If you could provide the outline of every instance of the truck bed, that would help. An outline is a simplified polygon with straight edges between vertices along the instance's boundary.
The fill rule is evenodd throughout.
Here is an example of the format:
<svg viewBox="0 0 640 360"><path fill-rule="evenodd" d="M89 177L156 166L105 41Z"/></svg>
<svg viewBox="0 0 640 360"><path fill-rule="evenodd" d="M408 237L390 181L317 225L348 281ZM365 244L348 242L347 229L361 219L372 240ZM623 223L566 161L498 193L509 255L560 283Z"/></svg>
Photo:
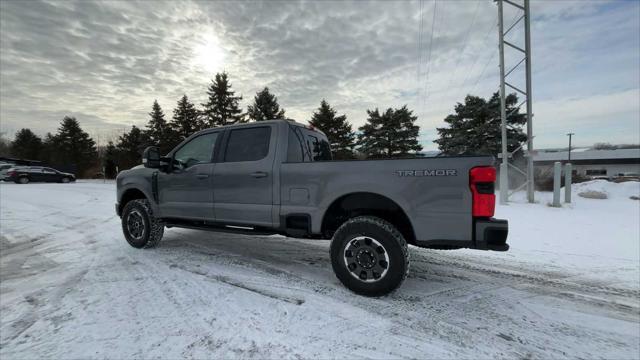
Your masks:
<svg viewBox="0 0 640 360"><path fill-rule="evenodd" d="M295 214L309 214L311 218L311 231L318 234L321 230L323 209L327 209L333 201L343 196L354 193L365 193L382 194L397 204L404 212L409 213L417 244L425 245L451 242L463 244L473 239L472 199L469 184L469 169L479 166L490 166L494 164L494 158L490 156L463 156L459 157L442 157L374 160L333 161L306 163L281 163L278 181L280 185L280 215Z"/></svg>

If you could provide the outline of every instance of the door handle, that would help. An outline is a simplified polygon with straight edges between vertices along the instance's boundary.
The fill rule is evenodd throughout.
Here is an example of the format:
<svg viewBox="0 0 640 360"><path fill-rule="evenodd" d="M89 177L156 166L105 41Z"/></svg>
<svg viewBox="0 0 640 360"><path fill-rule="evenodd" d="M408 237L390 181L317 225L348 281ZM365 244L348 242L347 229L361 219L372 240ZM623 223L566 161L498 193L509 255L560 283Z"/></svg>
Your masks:
<svg viewBox="0 0 640 360"><path fill-rule="evenodd" d="M209 177L209 174L196 174L196 177L199 179L205 179Z"/></svg>
<svg viewBox="0 0 640 360"><path fill-rule="evenodd" d="M249 175L253 177L256 178L263 178L268 176L268 174L267 172L257 171L259 172L254 172Z"/></svg>

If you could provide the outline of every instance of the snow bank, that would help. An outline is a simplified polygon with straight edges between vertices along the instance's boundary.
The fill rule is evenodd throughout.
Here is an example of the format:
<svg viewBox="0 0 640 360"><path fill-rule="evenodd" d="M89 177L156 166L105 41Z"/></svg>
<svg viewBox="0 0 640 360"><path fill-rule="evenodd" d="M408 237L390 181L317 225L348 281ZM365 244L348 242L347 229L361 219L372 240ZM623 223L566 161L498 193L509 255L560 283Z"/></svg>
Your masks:
<svg viewBox="0 0 640 360"><path fill-rule="evenodd" d="M640 196L640 182L636 181L631 181L619 183L616 183L605 180L594 180L586 182L572 185L572 194L577 194L581 192L592 191L596 191L605 193L609 199L616 200L628 200L632 196ZM564 188L562 188L562 193L564 194Z"/></svg>
<svg viewBox="0 0 640 360"><path fill-rule="evenodd" d="M536 204L527 204L525 192L519 192L512 196L512 202L505 206L497 205L496 217L508 219L510 225L508 242L511 246L511 250L503 255L492 255L550 264L561 264L575 271L583 272L589 276L614 281L629 281L636 284L640 283L637 272L637 268L640 261L640 202L629 197L640 195L640 182L615 183L604 180L596 180L572 185L572 204L563 203L561 208L553 208L549 206L554 195L550 192L536 192ZM600 191L607 194L608 199L587 199L576 195L584 191ZM562 200L564 200L564 189L562 189ZM636 269L629 272L623 269Z"/></svg>

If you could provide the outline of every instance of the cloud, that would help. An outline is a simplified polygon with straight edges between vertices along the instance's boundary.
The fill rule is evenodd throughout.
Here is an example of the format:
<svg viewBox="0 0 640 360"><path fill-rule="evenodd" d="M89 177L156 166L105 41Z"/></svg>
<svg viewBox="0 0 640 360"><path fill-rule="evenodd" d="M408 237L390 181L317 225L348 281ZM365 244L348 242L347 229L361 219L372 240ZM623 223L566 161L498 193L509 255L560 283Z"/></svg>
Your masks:
<svg viewBox="0 0 640 360"><path fill-rule="evenodd" d="M535 132L543 138L541 146L551 146L555 143L563 141L566 133L575 131L577 144L591 145L597 142L605 142L610 141L608 137L613 134L618 142L640 144L640 92L638 88L615 93L596 95L585 97L579 97L546 100L537 103L534 119Z"/></svg>
<svg viewBox="0 0 640 360"><path fill-rule="evenodd" d="M145 124L153 99L157 99L168 116L180 96L186 94L197 104L205 102L205 90L216 71L228 70L235 91L243 95L245 108L260 88L269 85L290 117L305 122L324 97L357 127L366 122L366 109L408 106L418 115L426 147L431 149L436 127L444 125L442 120L468 92L486 97L497 90L497 9L492 2L423 1L404 2L362 1L169 2L0 1L0 129L16 129L27 124L40 133L48 132L64 112L75 112L83 125L106 128ZM537 119L553 115L545 110L545 102L562 98L585 99L639 88L638 3L564 1L560 2L533 2L534 108ZM545 143L545 120L540 120L538 143ZM619 132L601 132L606 141L617 142ZM575 107L565 111L575 117L583 114ZM602 118L613 118L606 108ZM508 8L506 18L517 16ZM639 115L631 109L626 118ZM630 122L619 120L623 129ZM511 36L518 38L517 29Z"/></svg>

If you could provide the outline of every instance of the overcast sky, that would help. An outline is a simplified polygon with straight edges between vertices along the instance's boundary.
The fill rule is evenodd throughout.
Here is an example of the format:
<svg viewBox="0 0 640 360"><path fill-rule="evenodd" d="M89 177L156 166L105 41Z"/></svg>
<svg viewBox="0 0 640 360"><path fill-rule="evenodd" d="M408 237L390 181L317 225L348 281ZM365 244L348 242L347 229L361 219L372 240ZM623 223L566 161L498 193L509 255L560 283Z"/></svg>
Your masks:
<svg viewBox="0 0 640 360"><path fill-rule="evenodd" d="M426 150L435 150L436 127L445 125L442 120L467 93L487 97L498 88L497 7L493 1L435 1L273 2L159 2L23 1L1 0L0 9L0 129L10 136L24 126L40 134L55 130L64 114L75 115L83 127L101 142L134 124L140 126L146 124L153 100L157 98L169 119L176 101L185 93L198 105L205 101L205 90L216 71L228 71L234 89L244 96L243 108L253 99L254 93L266 85L276 94L288 117L305 122L323 97L357 127L364 123L367 109L407 106L419 116L421 140ZM574 132L577 145L590 145L595 142L640 143L640 1L532 1L533 94L535 147L567 146L565 132ZM514 71L510 80L518 86L524 85L524 72ZM521 45L522 32L517 26L508 36ZM517 12L505 4L506 22L516 19ZM507 57L508 64L515 65L518 54L512 50Z"/></svg>

